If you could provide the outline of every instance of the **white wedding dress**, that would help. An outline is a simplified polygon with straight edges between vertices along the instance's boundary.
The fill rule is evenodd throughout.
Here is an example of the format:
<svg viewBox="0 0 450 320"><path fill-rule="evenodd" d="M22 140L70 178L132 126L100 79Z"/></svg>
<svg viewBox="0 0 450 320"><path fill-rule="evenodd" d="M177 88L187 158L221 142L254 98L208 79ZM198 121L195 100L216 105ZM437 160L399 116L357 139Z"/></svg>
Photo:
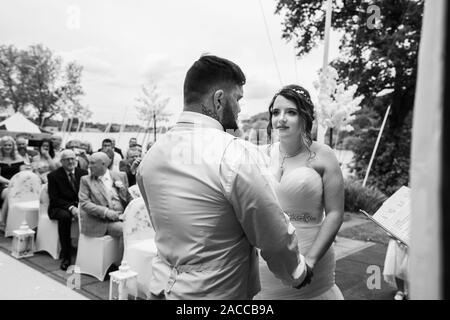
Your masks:
<svg viewBox="0 0 450 320"><path fill-rule="evenodd" d="M280 181L274 181L274 187L281 205L285 213L289 215L291 221L296 221L297 233L300 251L304 256L311 247L322 224L324 218L323 193L323 187L322 178L317 171L309 167L295 167L285 171ZM314 274L311 283L301 289L285 288L293 291L288 295L296 299L329 300L340 300L344 299L342 293L335 283L335 257L334 250L332 245L325 254L316 264L313 271ZM270 163L276 167L271 166L273 171L278 169L277 165L279 157L279 143L272 145L270 156Z"/></svg>

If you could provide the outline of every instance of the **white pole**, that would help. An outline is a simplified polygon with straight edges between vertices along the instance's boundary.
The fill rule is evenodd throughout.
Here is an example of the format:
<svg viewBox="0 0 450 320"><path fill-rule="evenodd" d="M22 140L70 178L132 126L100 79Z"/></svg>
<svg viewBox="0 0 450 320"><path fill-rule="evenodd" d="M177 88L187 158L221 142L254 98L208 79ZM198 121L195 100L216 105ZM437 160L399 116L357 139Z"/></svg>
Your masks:
<svg viewBox="0 0 450 320"><path fill-rule="evenodd" d="M325 29L324 32L325 32L324 41L324 46L323 67L323 71L325 71L328 64L329 51L330 31L331 27L332 7L332 0L327 0L326 7Z"/></svg>
<svg viewBox="0 0 450 320"><path fill-rule="evenodd" d="M363 181L363 186L365 186L369 175L374 158L382 135L386 122L388 116L390 111L391 106L389 106L386 112L380 129L372 154L365 177Z"/></svg>
<svg viewBox="0 0 450 320"><path fill-rule="evenodd" d="M325 32L324 43L324 53L323 58L322 73L326 72L328 64L329 53L330 31L331 27L332 9L332 0L326 0L326 8L325 23L325 27L324 34ZM317 133L317 142L324 144L325 140L326 127L320 125L319 119L317 119L318 126ZM319 89L322 90L322 88Z"/></svg>

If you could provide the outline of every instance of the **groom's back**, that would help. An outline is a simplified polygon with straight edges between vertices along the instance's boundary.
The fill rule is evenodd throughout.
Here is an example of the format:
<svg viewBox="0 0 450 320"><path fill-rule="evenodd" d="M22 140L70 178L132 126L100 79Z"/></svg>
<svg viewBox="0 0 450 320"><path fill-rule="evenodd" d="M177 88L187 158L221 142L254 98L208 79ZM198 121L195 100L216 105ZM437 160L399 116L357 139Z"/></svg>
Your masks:
<svg viewBox="0 0 450 320"><path fill-rule="evenodd" d="M231 286L240 286L246 290L249 267L249 253L251 248L231 205L225 196L220 177L221 163L226 147L233 142L234 137L214 128L202 128L188 124L178 124L156 143L145 156L139 169L142 180L140 187L149 209L155 232L155 240L161 260L156 260L153 265L154 274L160 272L159 279L164 278L165 272L171 273L167 266L203 265L210 273L193 270L186 276L197 277L195 285L191 279L186 284L189 289L182 298L194 298L211 293L216 298L246 298L246 292ZM180 274L177 279L177 285L183 286L183 279ZM152 283L156 291L158 284ZM234 276L236 281L229 282ZM163 279L161 286L165 285Z"/></svg>

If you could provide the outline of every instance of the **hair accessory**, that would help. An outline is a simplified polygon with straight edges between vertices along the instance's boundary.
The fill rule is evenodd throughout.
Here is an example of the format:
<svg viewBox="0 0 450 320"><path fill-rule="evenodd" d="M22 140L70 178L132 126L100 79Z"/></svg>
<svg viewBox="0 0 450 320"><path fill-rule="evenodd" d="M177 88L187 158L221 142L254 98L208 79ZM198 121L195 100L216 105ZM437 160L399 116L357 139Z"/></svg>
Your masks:
<svg viewBox="0 0 450 320"><path fill-rule="evenodd" d="M312 105L312 102L308 96L310 95L305 91L306 90L295 88L289 88L289 90L291 90L295 92L295 93L299 95L307 101L305 102L307 102Z"/></svg>

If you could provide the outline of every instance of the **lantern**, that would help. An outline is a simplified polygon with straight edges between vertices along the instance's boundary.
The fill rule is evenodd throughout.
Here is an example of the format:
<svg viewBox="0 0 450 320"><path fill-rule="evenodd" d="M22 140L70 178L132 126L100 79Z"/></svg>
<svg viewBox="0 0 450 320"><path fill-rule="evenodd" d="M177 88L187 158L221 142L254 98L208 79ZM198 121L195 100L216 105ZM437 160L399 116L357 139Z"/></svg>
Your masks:
<svg viewBox="0 0 450 320"><path fill-rule="evenodd" d="M34 237L35 231L29 228L26 222L24 221L18 230L13 231L12 250L12 256L18 259L28 257L34 256Z"/></svg>
<svg viewBox="0 0 450 320"><path fill-rule="evenodd" d="M128 296L131 294L136 301L137 295L137 277L138 273L131 270L129 266L125 260L123 260L120 267L118 271L113 272L109 273L110 277L110 283L109 300L128 300Z"/></svg>

